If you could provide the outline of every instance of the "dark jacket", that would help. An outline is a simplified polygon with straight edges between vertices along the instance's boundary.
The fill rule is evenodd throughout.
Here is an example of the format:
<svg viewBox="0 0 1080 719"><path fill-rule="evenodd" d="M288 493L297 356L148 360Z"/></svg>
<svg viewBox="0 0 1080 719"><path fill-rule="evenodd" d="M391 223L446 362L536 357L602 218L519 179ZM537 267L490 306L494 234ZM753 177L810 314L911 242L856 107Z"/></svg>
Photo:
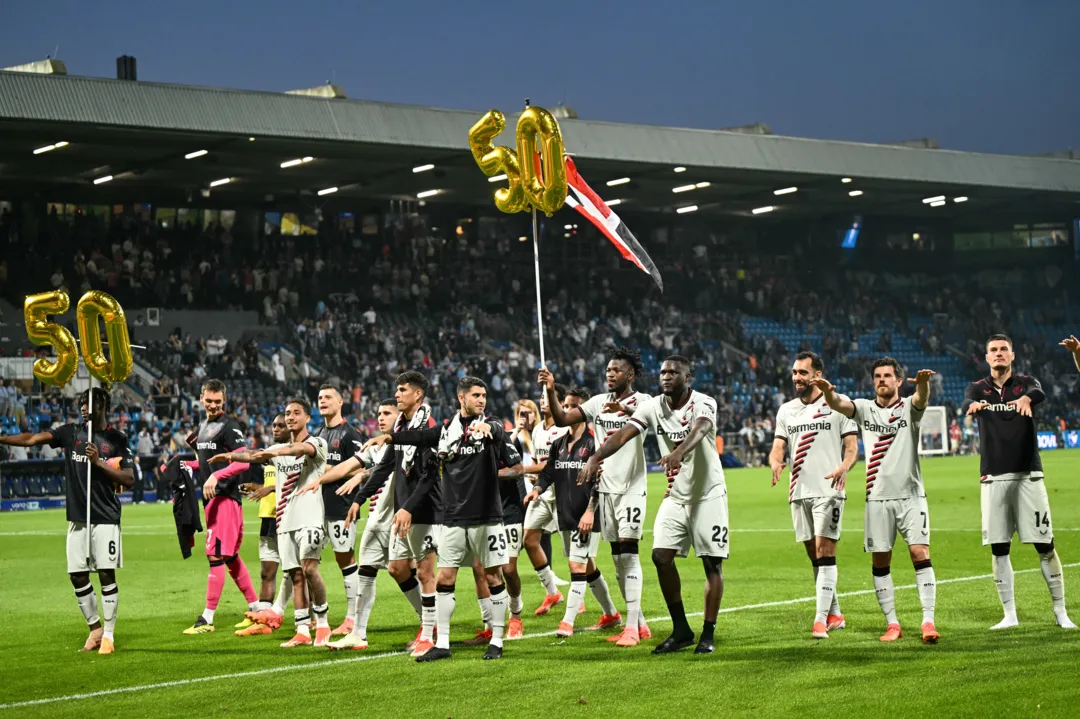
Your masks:
<svg viewBox="0 0 1080 719"><path fill-rule="evenodd" d="M166 464L162 473L164 480L173 488L173 512L177 535L183 557L186 559L191 557L195 534L203 531L202 514L196 489L196 485L192 472L183 462L180 456L175 456Z"/></svg>

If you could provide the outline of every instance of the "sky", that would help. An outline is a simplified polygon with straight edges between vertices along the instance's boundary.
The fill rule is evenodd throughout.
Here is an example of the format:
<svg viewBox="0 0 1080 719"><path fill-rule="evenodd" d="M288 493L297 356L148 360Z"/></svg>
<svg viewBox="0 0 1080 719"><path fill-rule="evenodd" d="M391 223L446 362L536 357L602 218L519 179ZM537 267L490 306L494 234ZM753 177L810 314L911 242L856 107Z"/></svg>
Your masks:
<svg viewBox="0 0 1080 719"><path fill-rule="evenodd" d="M835 0L729 0L477 2L470 0L320 0L122 1L51 0L47 3L8 2L0 28L0 67L58 56L71 74L114 77L116 56L135 55L140 80L279 92L335 81L350 98L483 111L494 107L511 113L528 97L546 108L565 101L584 119L715 129L764 121L776 134L864 142L884 142L930 137L948 149L1029 155L1080 147L1080 2L1073 0L907 0L890 2Z"/></svg>

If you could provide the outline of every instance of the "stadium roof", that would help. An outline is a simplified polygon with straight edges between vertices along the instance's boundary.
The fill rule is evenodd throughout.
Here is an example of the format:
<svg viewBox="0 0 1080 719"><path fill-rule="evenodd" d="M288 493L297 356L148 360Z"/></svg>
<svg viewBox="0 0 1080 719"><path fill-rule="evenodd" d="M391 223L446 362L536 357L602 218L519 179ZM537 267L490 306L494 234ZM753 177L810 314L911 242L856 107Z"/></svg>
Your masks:
<svg viewBox="0 0 1080 719"><path fill-rule="evenodd" d="M112 175L107 187L205 189L218 178L232 181L213 190L243 198L306 196L328 187L340 188L334 197L414 198L418 192L439 188L441 197L463 202L489 203L492 187L475 166L468 150L467 131L482 113L373 102L55 75L0 71L0 184L92 186L93 180ZM937 212L968 213L1012 207L1044 211L1076 211L1080 200L1080 162L1069 159L993 155L702 130L566 119L561 121L567 149L577 157L580 170L606 199L618 198L634 209L669 210L688 205L729 214L749 214L753 208L771 205L797 213L857 212L920 215ZM967 203L934 209L921 200L937 195L971 198ZM70 143L61 150L34 155L34 150L61 141ZM307 156L315 160L283 169L280 163ZM798 192L777 196L775 190L797 186ZM606 188L603 183L626 177L631 181ZM201 149L208 153L188 161L184 156ZM413 172L414 166L435 165L430 172ZM694 189L677 193L673 189L692 185ZM507 132L501 144L514 144Z"/></svg>

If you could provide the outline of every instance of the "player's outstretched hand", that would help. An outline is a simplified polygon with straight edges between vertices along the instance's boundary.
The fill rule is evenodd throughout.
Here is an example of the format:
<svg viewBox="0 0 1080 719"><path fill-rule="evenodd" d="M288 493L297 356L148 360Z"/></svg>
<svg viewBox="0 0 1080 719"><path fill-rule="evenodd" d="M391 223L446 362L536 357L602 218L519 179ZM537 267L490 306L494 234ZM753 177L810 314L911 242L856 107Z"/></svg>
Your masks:
<svg viewBox="0 0 1080 719"><path fill-rule="evenodd" d="M930 377L936 374L934 370L922 369L924 370L919 370L915 378L909 378L908 381L912 382L917 384L921 382L928 382Z"/></svg>
<svg viewBox="0 0 1080 719"><path fill-rule="evenodd" d="M345 520L345 530L349 529L358 517L361 505L354 502L348 511Z"/></svg>
<svg viewBox="0 0 1080 719"><path fill-rule="evenodd" d="M608 414L621 414L632 415L634 410L616 401L611 401L604 404L601 412Z"/></svg>
<svg viewBox="0 0 1080 719"><path fill-rule="evenodd" d="M492 439L492 428L487 422L482 422L470 427L469 432L472 435L476 435L482 438Z"/></svg>
<svg viewBox="0 0 1080 719"><path fill-rule="evenodd" d="M370 439L365 443L361 449L361 452L368 451L366 450L379 448L390 442L390 434L383 434Z"/></svg>
<svg viewBox="0 0 1080 719"><path fill-rule="evenodd" d="M541 367L538 373L538 383L540 386L550 388L554 386L554 379L552 375L545 365Z"/></svg>
<svg viewBox="0 0 1080 719"><path fill-rule="evenodd" d="M366 480L370 473L370 471L366 469L360 472L349 479L336 490L335 494L339 496L345 496L350 495Z"/></svg>
<svg viewBox="0 0 1080 719"><path fill-rule="evenodd" d="M595 455L587 461L585 466L580 470L577 480L577 484L580 486L584 484L595 480L595 478L599 470L599 463L595 459Z"/></svg>
<svg viewBox="0 0 1080 719"><path fill-rule="evenodd" d="M659 464L664 467L668 476L671 476L678 473L681 467L682 454L676 450L664 456L659 460Z"/></svg>
<svg viewBox="0 0 1080 719"><path fill-rule="evenodd" d="M1080 353L1080 339L1072 335L1058 344L1063 347L1064 347L1074 354Z"/></svg>
<svg viewBox="0 0 1080 719"><path fill-rule="evenodd" d="M823 377L808 380L809 385L816 387L823 392L831 392L835 391L836 387Z"/></svg>
<svg viewBox="0 0 1080 719"><path fill-rule="evenodd" d="M538 488L534 487L525 497L523 501L523 506L526 506L539 498L539 493Z"/></svg>
<svg viewBox="0 0 1080 719"><path fill-rule="evenodd" d="M275 487L271 486L267 486L256 486L252 487L248 496L251 501L258 501L271 494L275 491Z"/></svg>
<svg viewBox="0 0 1080 719"><path fill-rule="evenodd" d="M1013 400L1007 403L1008 405L1013 406L1020 415L1029 418L1033 416L1031 398L1025 395L1015 400Z"/></svg>
<svg viewBox="0 0 1080 719"><path fill-rule="evenodd" d="M832 487L838 491L844 491L846 484L846 480L847 470L841 465L832 472L824 476L826 480L832 480Z"/></svg>
<svg viewBox="0 0 1080 719"><path fill-rule="evenodd" d="M296 496L300 496L307 493L310 493L321 490L321 485L317 482L312 482L305 485L296 491Z"/></svg>
<svg viewBox="0 0 1080 719"><path fill-rule="evenodd" d="M984 401L976 401L969 405L966 415L971 417L984 409L989 406L989 403Z"/></svg>
<svg viewBox="0 0 1080 719"><path fill-rule="evenodd" d="M782 474L786 464L782 463L778 463L772 467L772 477L771 486L776 486Z"/></svg>

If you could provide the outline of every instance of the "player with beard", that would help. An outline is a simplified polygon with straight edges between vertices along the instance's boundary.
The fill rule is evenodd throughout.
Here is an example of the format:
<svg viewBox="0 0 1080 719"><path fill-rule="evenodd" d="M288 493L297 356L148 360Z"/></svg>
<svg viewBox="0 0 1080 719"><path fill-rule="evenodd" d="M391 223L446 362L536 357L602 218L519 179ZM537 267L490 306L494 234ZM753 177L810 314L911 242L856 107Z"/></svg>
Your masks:
<svg viewBox="0 0 1080 719"><path fill-rule="evenodd" d="M518 481L524 474L519 456L511 444L499 421L486 417L487 387L481 379L466 376L458 382L459 413L440 428L402 431L370 440L366 447L389 443L434 448L442 466L441 493L443 508L443 525L438 547L439 567L436 590L437 632L435 647L417 658L420 663L450 658L449 627L455 604L454 587L459 569L473 566L474 557L480 561L490 589L493 635L483 658L493 660L502 658L507 601L502 567L508 563L506 537L502 522L500 481Z"/></svg>
<svg viewBox="0 0 1080 719"><path fill-rule="evenodd" d="M892 643L902 637L902 630L895 611L895 593L890 567L895 538L898 532L907 544L914 569L923 616L921 631L924 644L937 644L940 636L935 626L936 580L930 557L929 515L919 459L920 423L930 396L929 379L936 373L925 369L916 373L914 394L904 399L899 392L905 376L898 362L889 356L874 362L871 369L876 399L844 399L826 379L819 377L810 381L823 395L831 410L853 419L861 431L867 459L864 551L872 553L873 576L877 599L887 621L887 631L879 640Z"/></svg>
<svg viewBox="0 0 1080 719"><path fill-rule="evenodd" d="M207 417L186 440L196 451L197 461L191 465L198 472L197 482L202 484L206 524L206 553L210 566L204 611L184 634L193 635L213 632L215 612L224 588L226 568L247 602L250 612L258 611L259 601L247 568L239 555L243 538L243 510L241 504L240 483L250 464L244 461L214 462L214 456L246 448L244 429L236 418L224 415L226 388L222 380L210 379L203 383L200 399Z"/></svg>
<svg viewBox="0 0 1080 719"><path fill-rule="evenodd" d="M819 639L828 638L828 631L842 629L846 625L837 600L836 546L840 536L847 474L858 459L858 431L854 421L829 409L820 390L810 382L822 376L823 366L821 358L813 352L799 352L794 361L791 375L797 397L781 406L776 416L775 437L770 457L772 487L776 485L787 461L791 464L788 501L790 505L797 541L803 542L814 571L817 600L812 636Z"/></svg>
<svg viewBox="0 0 1080 719"><path fill-rule="evenodd" d="M118 592L115 573L123 564L120 526L121 504L116 494L118 487L130 487L134 481L132 460L126 436L108 425L107 418L110 407L109 394L101 388L94 388L92 440L87 443L87 428L90 421L88 390L81 393L78 401L82 422L70 423L42 432L0 437L0 445L30 447L46 445L64 450L67 532L66 548L68 572L81 611L91 631L81 652L97 650L99 654L111 654L115 651L114 634L118 610ZM90 579L90 572L98 573L101 589L101 613L99 617L97 596ZM86 494L88 471L90 476L90 518L86 516L87 499ZM86 556L88 531L90 556Z"/></svg>
<svg viewBox="0 0 1080 719"><path fill-rule="evenodd" d="M643 578L638 549L646 514L647 500L647 481L643 433L634 433L622 450L605 463L599 478L599 508L602 539L610 543L617 580L627 608L626 622L623 632L608 639L621 646L634 646L652 636L640 608ZM607 393L592 396L586 403L565 413L554 394L554 379L546 367L540 368L538 380L547 393L547 401L556 425L563 428L582 421L591 422L598 446L626 425L635 411L651 398L647 393L634 391L633 382L643 374L640 353L620 346L610 353L606 371Z"/></svg>
<svg viewBox="0 0 1080 719"><path fill-rule="evenodd" d="M242 486L240 491L249 493L248 499L259 503L260 532L259 539L259 554L261 566L260 608L254 612L249 611L246 616L250 623L245 627L241 627L234 633L238 636L249 636L267 634L280 627L291 592L291 583L284 572L279 586L276 580L277 569L281 561L278 549L276 521L276 493L277 475L274 463L267 463L263 468L262 484ZM284 414L278 414L271 422L271 432L274 445L287 443L291 436L286 424Z"/></svg>
<svg viewBox="0 0 1080 719"><path fill-rule="evenodd" d="M321 484L326 522L325 530L337 564L342 573L347 606L347 615L344 621L331 632L332 636L351 633L356 620L355 610L360 581L354 549L355 545L355 533L345 521L351 503L336 492L346 480L339 480L335 482ZM331 384L325 384L320 387L317 400L319 412L325 424L315 430L314 436L324 439L327 444L327 466L329 470L347 461L359 451L364 442L358 431L348 423L342 415L343 399L340 389ZM359 472L362 467L356 466L352 472Z"/></svg>
<svg viewBox="0 0 1080 719"><path fill-rule="evenodd" d="M1018 626L1013 589L1014 575L1010 557L1012 535L1018 533L1022 543L1034 545L1039 556L1041 569L1049 590L1057 625L1066 629L1077 628L1066 612L1062 563L1055 548L1049 503L1039 451L1033 409L1047 398L1039 382L1035 377L1013 373L1014 355L1011 338L1002 334L994 334L986 342L986 360L990 367L990 375L968 386L962 410L969 416L975 416L979 426L982 524L982 544L991 546L994 577L1005 618L990 629L998 630ZM1080 343L1073 337L1061 344L1074 352L1074 358L1080 358Z"/></svg>
<svg viewBox="0 0 1080 719"><path fill-rule="evenodd" d="M723 592L722 560L729 556L729 530L726 488L723 471L716 445L716 401L692 389L690 362L684 356L672 355L661 364L659 384L662 395L647 400L635 411L629 423L609 437L580 472L579 482L590 482L600 469L600 463L616 454L627 443L653 429L663 453L660 462L667 472L668 488L654 522L653 560L673 624L673 633L653 650L654 654L672 653L692 645L695 637L687 621L681 595L681 580L674 560L676 556L687 557L691 546L702 561L706 580L703 630L694 653L711 654L714 650L714 629Z"/></svg>

